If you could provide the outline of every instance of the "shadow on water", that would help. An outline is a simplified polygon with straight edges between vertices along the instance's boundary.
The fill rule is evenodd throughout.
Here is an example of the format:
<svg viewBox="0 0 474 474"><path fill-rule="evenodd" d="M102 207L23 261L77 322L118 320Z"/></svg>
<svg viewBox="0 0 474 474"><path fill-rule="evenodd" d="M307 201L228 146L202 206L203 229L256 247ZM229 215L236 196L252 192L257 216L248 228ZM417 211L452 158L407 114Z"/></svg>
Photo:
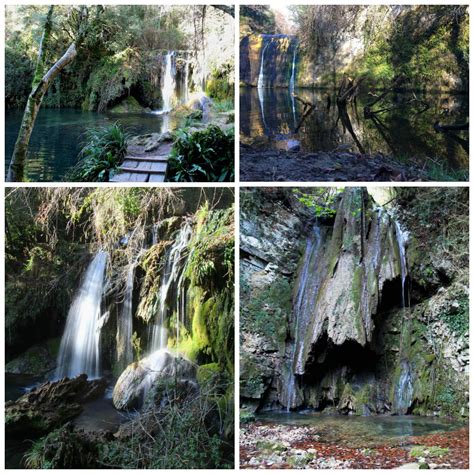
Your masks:
<svg viewBox="0 0 474 474"><path fill-rule="evenodd" d="M95 112L87 112L75 109L40 109L31 138L27 163L27 179L31 181L64 181L67 172L76 164L78 155L84 141L84 133L89 128L111 124L116 121L123 125L129 132L136 135L155 132L161 132L164 125L172 129L179 125L176 118L171 115L144 114L102 114ZM5 174L8 167L21 122L23 111L17 110L7 110L5 117Z"/></svg>
<svg viewBox="0 0 474 474"><path fill-rule="evenodd" d="M429 158L441 161L450 169L468 169L468 153L465 148L467 132L455 133L462 140L457 140L448 133L437 132L433 126L438 122L450 124L468 122L468 95L433 94L418 94L418 100L414 102L412 93L392 93L385 98L382 112L371 118L364 118L363 108L370 101L366 94L361 94L356 102L349 105L344 113L337 109L335 92L330 90L297 89L296 94L304 100L315 105L311 113L302 120L305 110L304 105L293 98L288 89L280 88L259 89L250 87L242 87L240 91L240 130L242 142L263 149L288 149L288 141L299 142L302 151L309 152L348 150L370 153L382 153L401 158L417 159L421 165ZM429 108L421 107L420 103L429 104Z"/></svg>
<svg viewBox="0 0 474 474"><path fill-rule="evenodd" d="M112 403L112 392L114 384L112 382L104 396L86 403L84 403L82 413L72 420L72 424L79 429L86 431L97 431L102 430L111 432L115 432L121 424L130 420L134 415L134 413L122 413L115 409ZM8 401L17 399L37 386L44 383L44 378L40 377L9 374L5 374L5 400ZM31 446L33 441L28 438L28 433L25 433L24 439L8 437L5 441L5 463L7 468L14 469L18 469L23 468L23 457Z"/></svg>
<svg viewBox="0 0 474 474"><path fill-rule="evenodd" d="M345 447L364 448L387 443L404 443L408 437L425 435L440 432L449 432L464 426L462 423L433 417L409 416L358 416L326 415L314 412L289 413L285 412L272 412L259 415L257 419L264 423L275 423L292 426L310 426L317 429L317 432L320 436L319 442L336 443L343 443Z"/></svg>

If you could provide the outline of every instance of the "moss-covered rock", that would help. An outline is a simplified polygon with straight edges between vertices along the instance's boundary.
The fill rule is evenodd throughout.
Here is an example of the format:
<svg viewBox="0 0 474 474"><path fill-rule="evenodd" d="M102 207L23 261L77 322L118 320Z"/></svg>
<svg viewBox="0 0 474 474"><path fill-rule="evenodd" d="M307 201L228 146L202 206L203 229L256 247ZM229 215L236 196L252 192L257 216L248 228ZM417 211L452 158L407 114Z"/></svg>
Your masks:
<svg viewBox="0 0 474 474"><path fill-rule="evenodd" d="M119 103L110 108L109 110L111 113L120 114L139 113L143 113L145 110L133 96L128 96Z"/></svg>
<svg viewBox="0 0 474 474"><path fill-rule="evenodd" d="M23 436L27 433L32 436L45 434L81 413L83 409L82 404L103 395L106 387L106 381L102 379L87 381L87 375L83 374L73 379L66 378L55 382L47 382L16 400L7 402L5 406L5 425L6 433L10 436Z"/></svg>
<svg viewBox="0 0 474 474"><path fill-rule="evenodd" d="M7 363L5 367L5 373L41 376L45 375L56 368L56 361L59 348L60 340L56 337L55 339L51 339L44 344L39 344L30 348L24 353Z"/></svg>

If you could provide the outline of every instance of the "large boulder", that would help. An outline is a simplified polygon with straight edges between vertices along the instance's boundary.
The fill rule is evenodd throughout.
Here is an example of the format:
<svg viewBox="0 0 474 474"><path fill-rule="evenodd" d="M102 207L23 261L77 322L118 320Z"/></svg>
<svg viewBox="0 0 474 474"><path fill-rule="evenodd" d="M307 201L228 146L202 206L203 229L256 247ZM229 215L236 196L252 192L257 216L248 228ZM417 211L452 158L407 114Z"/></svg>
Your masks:
<svg viewBox="0 0 474 474"><path fill-rule="evenodd" d="M162 144L172 142L174 138L170 132L163 133L153 133L132 137L129 141L129 146L132 147L132 152L134 147L141 149L135 151L139 151L150 152L159 148Z"/></svg>
<svg viewBox="0 0 474 474"><path fill-rule="evenodd" d="M142 113L146 112L146 109L140 105L138 101L134 97L130 96L124 99L118 104L112 107L109 111L112 113L119 114L138 113Z"/></svg>
<svg viewBox="0 0 474 474"><path fill-rule="evenodd" d="M56 360L60 342L59 339L51 339L45 343L36 345L30 348L26 351L7 363L5 367L5 372L10 374L21 375L28 375L43 376L52 371L56 368Z"/></svg>
<svg viewBox="0 0 474 474"><path fill-rule="evenodd" d="M159 350L138 362L130 364L120 376L114 388L113 395L113 403L116 408L121 410L141 407L150 391L158 385L160 381L165 381L171 379L181 382L184 380L194 380L196 376L196 368L194 364L185 358L175 356L166 350Z"/></svg>
<svg viewBox="0 0 474 474"><path fill-rule="evenodd" d="M10 401L5 404L5 427L7 435L39 435L47 433L80 414L83 409L82 404L101 396L105 391L107 384L105 379L87 380L87 375L83 374L73 379L65 378L57 381L45 383L27 393L15 401Z"/></svg>
<svg viewBox="0 0 474 474"><path fill-rule="evenodd" d="M188 102L186 103L186 107L194 111L198 110L202 111L202 118L204 119L208 116L210 112L210 108L212 104L212 100L207 96L203 93L197 93L192 95Z"/></svg>

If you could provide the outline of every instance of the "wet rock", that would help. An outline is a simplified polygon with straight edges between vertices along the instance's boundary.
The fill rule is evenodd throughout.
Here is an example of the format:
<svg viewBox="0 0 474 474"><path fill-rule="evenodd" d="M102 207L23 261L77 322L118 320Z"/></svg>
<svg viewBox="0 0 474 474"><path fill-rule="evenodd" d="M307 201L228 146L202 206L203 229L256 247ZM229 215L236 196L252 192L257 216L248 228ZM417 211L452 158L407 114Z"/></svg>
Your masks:
<svg viewBox="0 0 474 474"><path fill-rule="evenodd" d="M117 409L121 410L141 407L146 397L155 386L161 381L179 380L183 384L195 379L196 375L196 368L193 363L182 357L177 357L165 350L159 350L138 362L132 363L126 368L117 381L113 391L113 404Z"/></svg>
<svg viewBox="0 0 474 474"><path fill-rule="evenodd" d="M300 151L301 147L300 142L297 140L288 140L287 143L287 151L292 152L296 152Z"/></svg>
<svg viewBox="0 0 474 474"><path fill-rule="evenodd" d="M173 135L169 132L164 133L154 133L148 134L132 137L129 141L129 146L134 147L138 147L142 148L144 152L150 152L156 150L161 144L173 141Z"/></svg>
<svg viewBox="0 0 474 474"><path fill-rule="evenodd" d="M43 376L52 371L56 368L56 362L60 339L53 339L44 344L35 345L19 356L7 363L5 367L5 372L10 374Z"/></svg>
<svg viewBox="0 0 474 474"><path fill-rule="evenodd" d="M8 401L5 406L5 430L11 436L28 434L35 435L46 433L57 427L81 413L83 409L82 404L103 395L107 384L105 379L87 380L87 375L83 374L73 379L66 378L53 382L47 382L27 393L15 401Z"/></svg>
<svg viewBox="0 0 474 474"><path fill-rule="evenodd" d="M145 112L145 108L141 106L137 100L133 96L129 96L121 102L110 109L110 113L120 114L137 113L141 113Z"/></svg>

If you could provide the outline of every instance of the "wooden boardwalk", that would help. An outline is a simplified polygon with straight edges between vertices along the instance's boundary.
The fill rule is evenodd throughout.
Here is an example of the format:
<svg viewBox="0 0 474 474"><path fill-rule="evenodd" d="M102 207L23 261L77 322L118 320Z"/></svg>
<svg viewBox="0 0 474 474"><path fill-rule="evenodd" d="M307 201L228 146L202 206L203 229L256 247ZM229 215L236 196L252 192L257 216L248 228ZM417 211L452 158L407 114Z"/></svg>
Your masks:
<svg viewBox="0 0 474 474"><path fill-rule="evenodd" d="M125 158L116 175L109 181L114 182L164 182L166 174L168 156L172 147L172 143L162 143L156 151L145 153L138 147L129 147L127 156Z"/></svg>

